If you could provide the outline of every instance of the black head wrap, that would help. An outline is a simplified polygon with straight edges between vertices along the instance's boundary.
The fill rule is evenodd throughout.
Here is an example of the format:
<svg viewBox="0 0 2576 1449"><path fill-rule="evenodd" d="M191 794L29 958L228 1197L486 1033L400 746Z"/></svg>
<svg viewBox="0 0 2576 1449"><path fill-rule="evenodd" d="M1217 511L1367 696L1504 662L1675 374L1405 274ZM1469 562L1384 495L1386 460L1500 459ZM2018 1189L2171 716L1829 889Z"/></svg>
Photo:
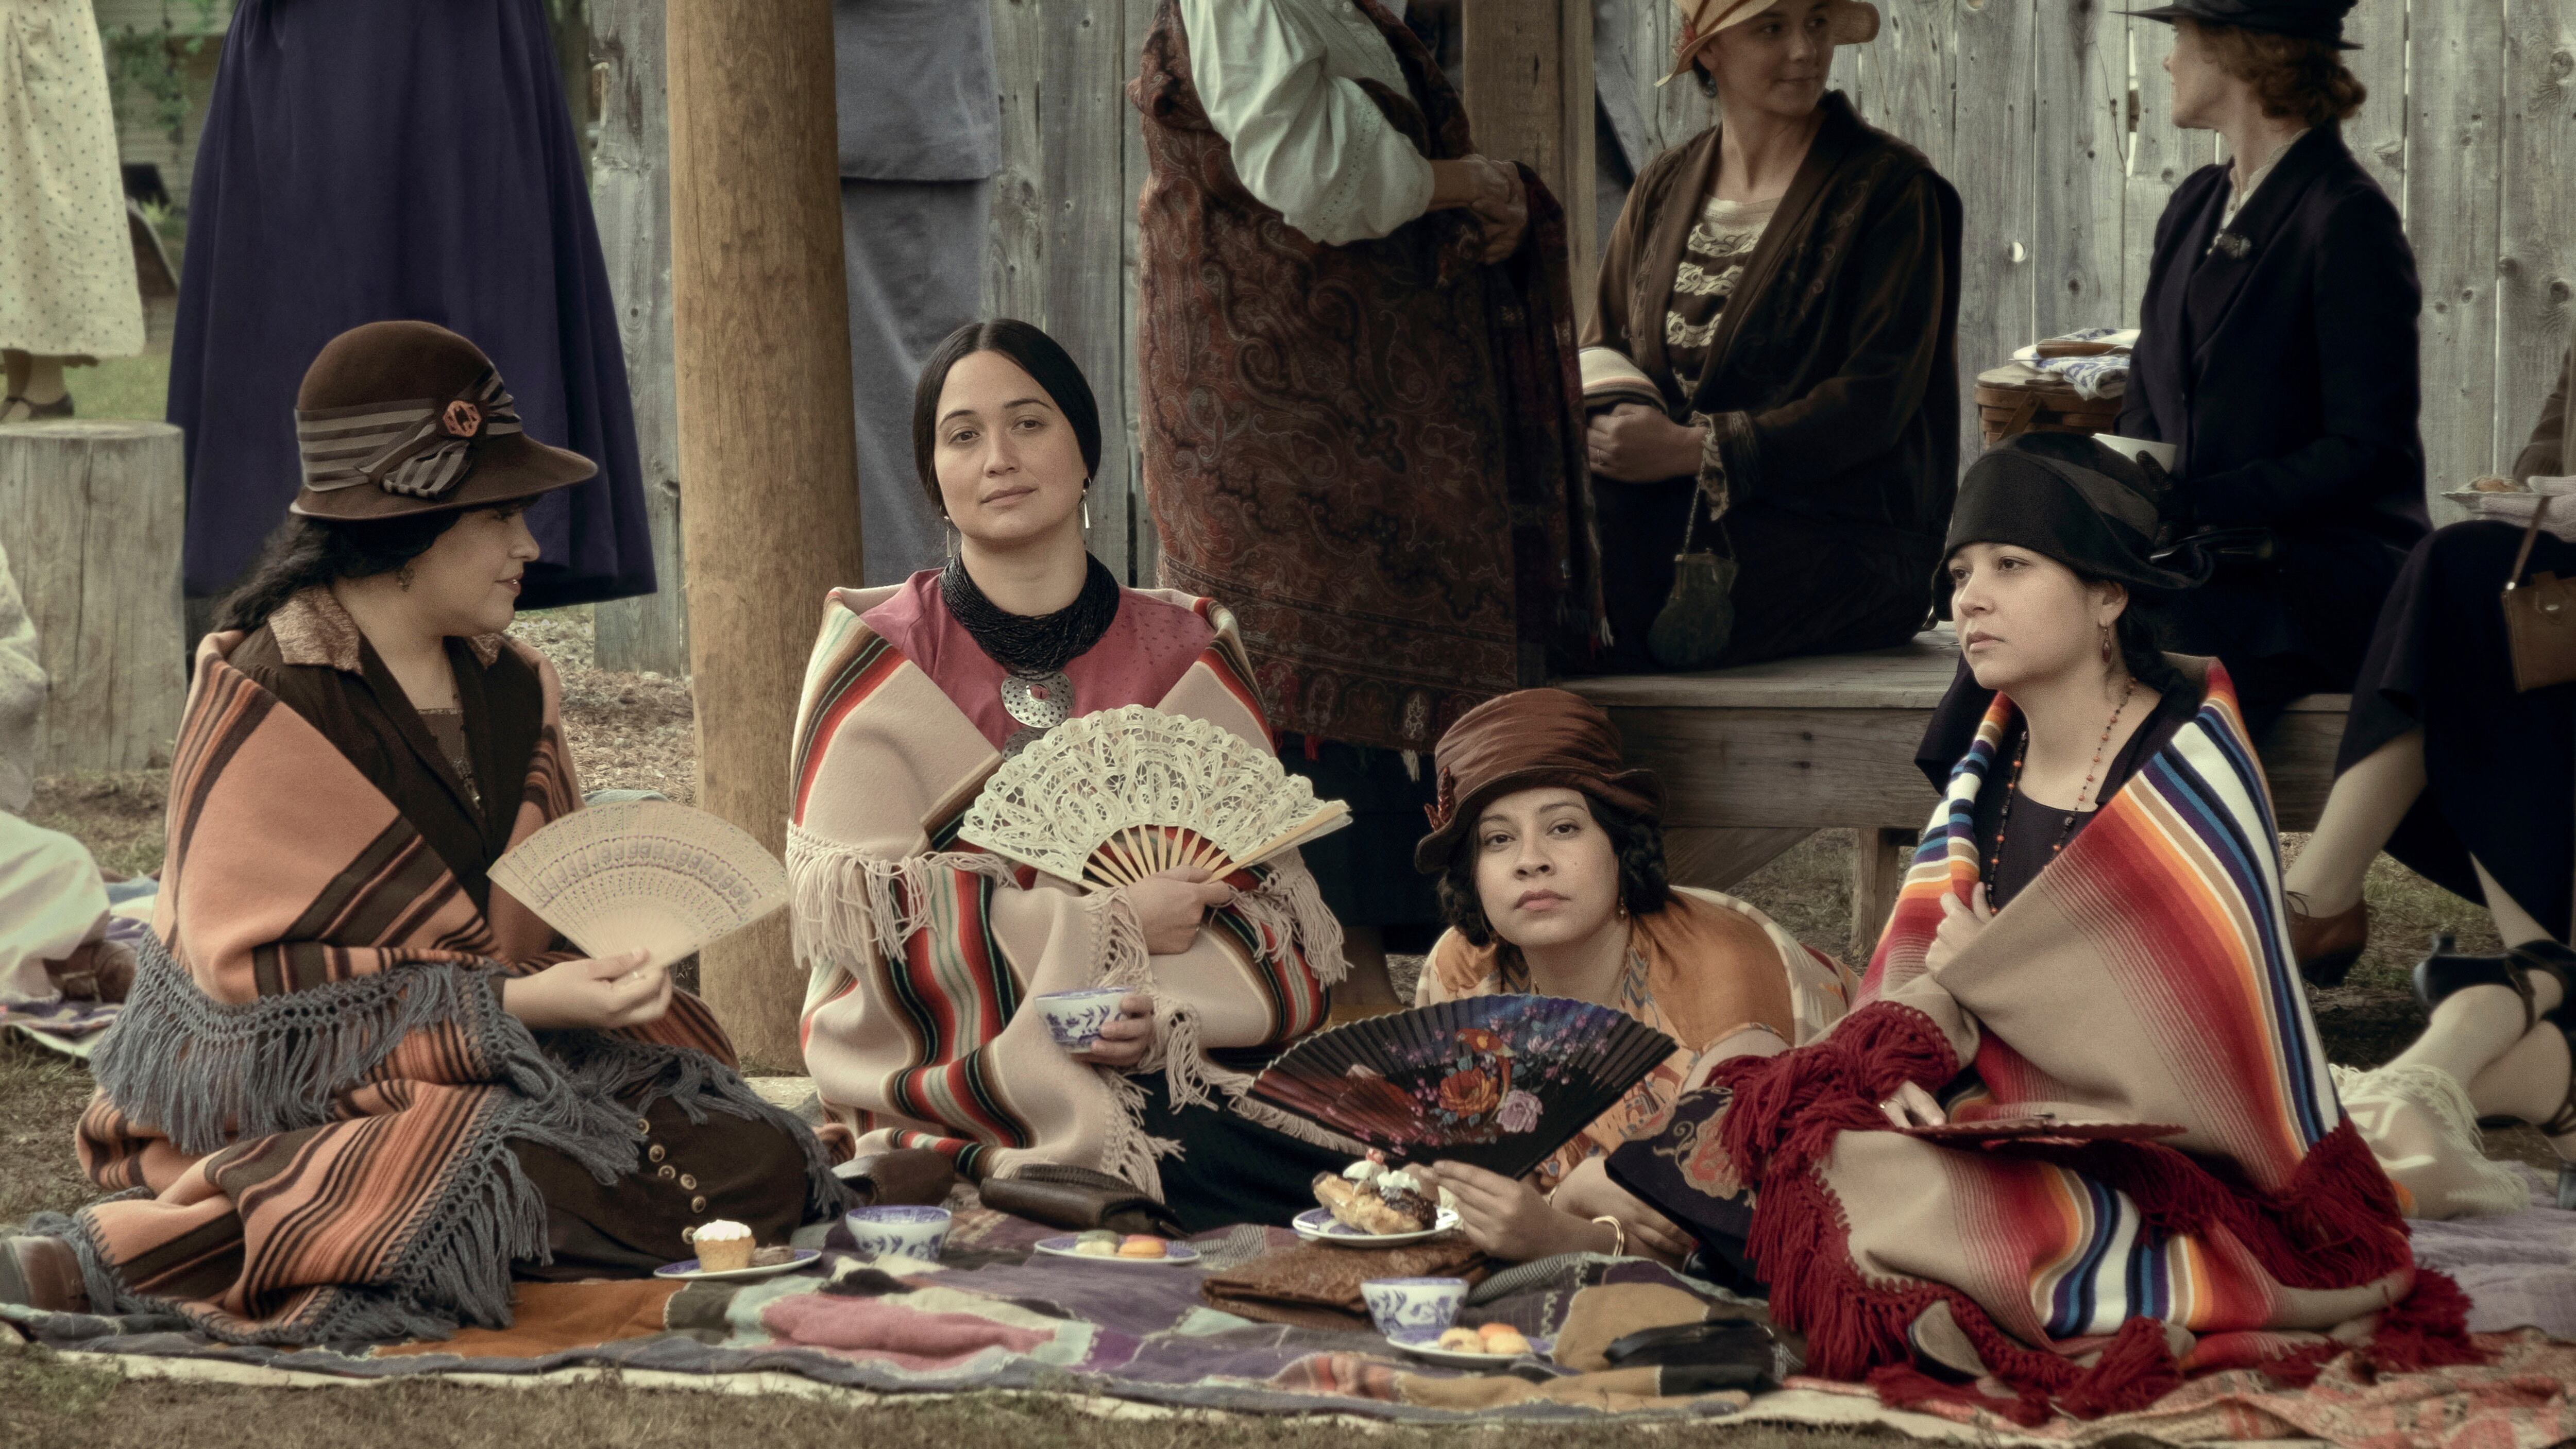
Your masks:
<svg viewBox="0 0 2576 1449"><path fill-rule="evenodd" d="M2110 579L2150 594L2193 588L2207 578L2208 564L2191 551L2156 558L2173 543L2167 507L2169 480L2081 434L2027 433L2005 440L1975 460L1960 485L1943 553L1945 561L1970 543L2010 544L2039 552L2090 578Z"/></svg>

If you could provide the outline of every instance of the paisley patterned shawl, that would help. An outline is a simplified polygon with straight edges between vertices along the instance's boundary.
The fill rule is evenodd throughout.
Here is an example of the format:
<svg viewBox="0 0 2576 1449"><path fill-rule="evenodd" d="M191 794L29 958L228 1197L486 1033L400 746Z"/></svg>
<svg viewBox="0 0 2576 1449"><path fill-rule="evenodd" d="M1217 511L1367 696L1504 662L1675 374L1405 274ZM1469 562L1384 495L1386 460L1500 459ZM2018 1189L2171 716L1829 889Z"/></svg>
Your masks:
<svg viewBox="0 0 2576 1449"><path fill-rule="evenodd" d="M417 831L324 735L225 659L243 636L222 633L202 643L172 768L168 849L154 927L130 1002L92 1058L100 1088L77 1127L79 1157L96 1183L126 1193L47 1224L80 1250L93 1302L126 1311L172 1311L225 1341L293 1344L446 1335L459 1324L507 1325L511 1261L547 1258L546 1206L517 1164L512 1141L558 1149L606 1180L636 1166L641 1109L667 1095L701 1118L707 1110L780 1122L809 1146L809 1210L826 1210L840 1199L814 1137L743 1086L725 1036L701 1003L683 992L659 1022L615 1033L531 1033L500 1008L500 980L568 957L543 922L497 887L484 914ZM559 723L560 682L542 656L511 640L542 680L543 722L517 798L513 844L580 803Z"/></svg>
<svg viewBox="0 0 2576 1449"><path fill-rule="evenodd" d="M1531 206L1527 238L1504 264L1480 264L1480 232L1463 211L1430 212L1381 238L1335 247L1312 241L1248 191L1198 100L1176 0L1163 0L1131 90L1152 171L1140 199L1137 347L1144 382L1138 446L1166 584L1230 600L1277 726L1316 737L1425 752L1458 714L1489 697L1543 681L1550 649L1585 651L1600 614L1597 541L1585 468L1564 213L1525 167ZM1419 40L1373 0L1356 0L1358 11L1381 30L1410 82L1408 95L1363 82L1395 128L1435 160L1474 151L1463 105Z"/></svg>
<svg viewBox="0 0 2576 1449"><path fill-rule="evenodd" d="M1991 1374L2020 1396L2017 1412L2095 1414L2146 1405L2188 1373L2255 1362L2313 1366L2356 1342L2383 1367L2468 1361L2464 1299L2446 1278L2414 1268L2393 1190L2338 1105L2286 942L2275 828L2266 785L2223 668L2188 660L2204 677L2203 707L2035 880L1936 973L1923 964L1947 896L1980 886L1970 821L2013 707L1999 699L1932 818L1855 1010L1819 1043L1772 1058L1722 1063L1709 1088L1678 1103L1670 1131L1613 1155L1612 1173L1679 1219L1719 1223L1754 1199L1748 1247L1782 1321L1808 1331L1814 1371L1845 1379L1871 1374L1898 1403L1953 1393L1905 1366L1920 1352ZM1930 1135L1892 1130L1875 1105L1909 1080L1946 1097L1958 1130ZM2014 1141L2010 1123L2045 1116L2099 1140Z"/></svg>
<svg viewBox="0 0 2576 1449"><path fill-rule="evenodd" d="M1156 1000L1159 1045L1140 1069L1166 1071L1176 1103L1240 1093L1250 1078L1217 1065L1212 1051L1275 1047L1322 1024L1328 986L1344 973L1339 929L1294 855L1232 879L1243 895L1213 916L1186 953L1149 957L1132 913L1114 892L1084 892L956 840L957 825L1002 757L926 672L861 618L896 590L835 591L809 664L796 737L789 851L797 956L811 974L801 1022L805 1056L827 1113L861 1135L861 1152L908 1145L943 1151L979 1179L1039 1162L1071 1163L1113 1173L1159 1195L1157 1157L1171 1146L1145 1136L1135 1117L1142 1095L1122 1074L1073 1062L1024 1003L1038 994L1103 985L1131 986ZM1135 591L1205 617L1216 636L1161 700L1127 701L1203 718L1274 749L1232 617L1210 601L1162 591Z"/></svg>

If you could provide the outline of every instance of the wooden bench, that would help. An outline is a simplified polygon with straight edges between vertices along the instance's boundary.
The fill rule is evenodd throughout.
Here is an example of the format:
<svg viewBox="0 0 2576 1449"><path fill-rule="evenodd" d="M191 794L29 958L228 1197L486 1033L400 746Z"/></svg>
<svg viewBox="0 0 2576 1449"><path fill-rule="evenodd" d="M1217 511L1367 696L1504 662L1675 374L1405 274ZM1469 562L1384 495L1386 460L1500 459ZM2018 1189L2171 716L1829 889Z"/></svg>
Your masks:
<svg viewBox="0 0 2576 1449"><path fill-rule="evenodd" d="M1706 673L1601 677L1566 681L1563 686L1601 704L1619 725L1628 761L1655 769L1665 785L1668 864L1675 882L1714 888L1732 885L1820 829L1854 830L1852 952L1864 957L1882 928L1917 838L1938 797L1913 758L1931 714L1951 682L1957 657L1954 634L1944 625L1892 650L1784 661ZM2348 702L2344 695L2318 695L2296 700L2259 746L2283 830L2312 829L2327 794Z"/></svg>

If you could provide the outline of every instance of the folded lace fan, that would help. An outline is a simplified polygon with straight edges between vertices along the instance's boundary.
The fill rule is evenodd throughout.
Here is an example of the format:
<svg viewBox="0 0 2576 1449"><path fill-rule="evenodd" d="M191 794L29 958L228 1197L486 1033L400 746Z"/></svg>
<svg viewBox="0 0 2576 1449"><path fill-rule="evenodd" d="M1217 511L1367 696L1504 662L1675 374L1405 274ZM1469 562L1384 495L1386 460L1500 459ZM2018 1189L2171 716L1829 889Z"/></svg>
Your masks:
<svg viewBox="0 0 2576 1449"><path fill-rule="evenodd" d="M668 965L778 910L789 901L785 868L751 835L714 815L668 801L643 799L574 810L531 835L494 864L489 878L594 958L641 948L651 953L647 965Z"/></svg>
<svg viewBox="0 0 2576 1449"><path fill-rule="evenodd" d="M1122 885L1166 869L1196 867L1220 876L1255 865L1349 823L1347 805L1317 799L1308 780L1287 774L1273 753L1213 722L1132 705L1074 718L1058 726L998 768L958 826L961 839L1070 882L1097 889Z"/></svg>

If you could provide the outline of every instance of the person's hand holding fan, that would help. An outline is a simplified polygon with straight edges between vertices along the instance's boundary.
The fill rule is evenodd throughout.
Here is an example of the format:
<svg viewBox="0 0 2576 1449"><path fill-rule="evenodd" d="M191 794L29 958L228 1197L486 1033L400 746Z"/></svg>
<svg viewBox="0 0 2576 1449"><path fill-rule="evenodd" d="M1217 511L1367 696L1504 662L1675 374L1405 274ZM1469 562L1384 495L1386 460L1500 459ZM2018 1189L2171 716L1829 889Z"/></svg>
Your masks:
<svg viewBox="0 0 2576 1449"><path fill-rule="evenodd" d="M1507 1178L1518 1178L1545 1161L1678 1049L1673 1040L1614 1009L1569 999L1524 994L1464 998L1349 1024L1309 1037L1274 1061L1253 1083L1252 1097L1380 1149L1399 1161L1468 1163Z"/></svg>

